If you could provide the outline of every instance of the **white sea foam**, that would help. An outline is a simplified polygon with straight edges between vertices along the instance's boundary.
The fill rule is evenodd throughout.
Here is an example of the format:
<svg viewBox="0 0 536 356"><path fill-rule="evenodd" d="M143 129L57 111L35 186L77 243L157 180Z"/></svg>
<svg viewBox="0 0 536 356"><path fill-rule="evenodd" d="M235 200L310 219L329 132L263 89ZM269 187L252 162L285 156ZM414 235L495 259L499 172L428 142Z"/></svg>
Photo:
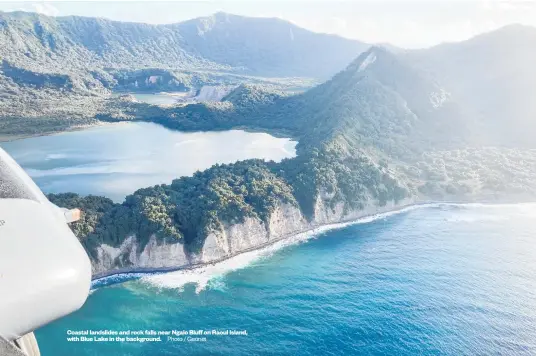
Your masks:
<svg viewBox="0 0 536 356"><path fill-rule="evenodd" d="M278 250L286 246L304 241L307 237L305 234L298 234L288 239L282 240L275 243L264 248L243 253L218 263L204 266L190 270L182 270L163 274L144 276L141 281L160 288L169 288L182 290L185 285L191 283L196 284L196 293L200 292L206 288L210 281L234 271L245 268L262 259L270 256ZM223 285L219 284L217 289L222 289Z"/></svg>
<svg viewBox="0 0 536 356"><path fill-rule="evenodd" d="M471 208L482 208L497 209L512 208L522 210L526 209L531 210L536 209L536 202L525 202L521 203L460 203L441 203L446 205L462 207Z"/></svg>
<svg viewBox="0 0 536 356"><path fill-rule="evenodd" d="M148 275L148 273L120 273L100 278L92 281L91 284L91 290L95 290L102 286L120 283L139 278L143 277Z"/></svg>
<svg viewBox="0 0 536 356"><path fill-rule="evenodd" d="M511 219L514 214L517 217L523 216L526 217L536 217L536 203L530 202L525 203L507 203L493 204L477 203L455 204L449 204L457 207L472 210L477 210L477 213L458 213L454 212L450 217L446 218L446 221L451 222L474 223L475 222L492 222L503 221ZM487 213L482 213L483 210Z"/></svg>
<svg viewBox="0 0 536 356"><path fill-rule="evenodd" d="M283 248L301 243L318 236L328 231L344 228L352 225L368 223L420 208L429 207L435 207L439 204L424 204L409 206L396 210L364 217L352 221L327 225L283 239L265 247L239 254L224 261L190 270L181 270L162 274L148 275L141 278L142 282L159 288L176 289L182 291L184 286L191 283L196 285L196 294L207 288L223 289L221 280L213 286L209 282L225 275L231 272L248 267L262 259L270 256L277 251Z"/></svg>
<svg viewBox="0 0 536 356"><path fill-rule="evenodd" d="M189 270L182 270L165 273L130 273L107 277L108 282L118 282L122 279L133 276L140 277L142 282L158 288L175 289L182 291L186 284L196 284L196 294L207 288L225 290L225 285L222 277L231 272L245 268L272 255L279 250L285 247L305 242L326 232L343 228L354 225L369 223L418 209L450 207L464 208L484 208L501 209L510 208L521 209L523 213L536 214L536 203L502 204L468 203L440 202L438 203L426 203L407 206L399 209L367 216L351 221L326 225L283 239L265 247L243 253L221 262ZM472 218L465 218L466 221L476 221L477 216ZM481 219L486 215L480 215Z"/></svg>

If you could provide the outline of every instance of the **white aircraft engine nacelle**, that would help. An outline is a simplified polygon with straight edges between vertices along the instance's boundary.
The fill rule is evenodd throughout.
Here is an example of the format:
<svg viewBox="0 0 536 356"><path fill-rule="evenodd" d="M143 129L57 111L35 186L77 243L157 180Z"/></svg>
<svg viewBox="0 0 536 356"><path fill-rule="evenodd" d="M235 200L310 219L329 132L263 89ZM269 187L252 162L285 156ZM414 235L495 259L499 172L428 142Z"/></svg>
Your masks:
<svg viewBox="0 0 536 356"><path fill-rule="evenodd" d="M76 220L79 211L61 209L50 203L33 181L18 165L13 159L0 148L0 336L9 341L14 340L52 321L79 309L85 301L89 293L91 278L91 266L87 254L66 223Z"/></svg>

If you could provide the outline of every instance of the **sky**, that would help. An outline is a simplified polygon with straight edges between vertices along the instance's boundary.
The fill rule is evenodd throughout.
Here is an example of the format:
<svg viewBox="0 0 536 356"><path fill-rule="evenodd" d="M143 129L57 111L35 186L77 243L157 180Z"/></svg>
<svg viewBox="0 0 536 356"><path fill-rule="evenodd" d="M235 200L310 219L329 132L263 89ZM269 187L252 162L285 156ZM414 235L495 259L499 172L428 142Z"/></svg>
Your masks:
<svg viewBox="0 0 536 356"><path fill-rule="evenodd" d="M73 1L0 1L0 11L24 10L38 12L53 16L75 15L106 18L121 21L142 22L154 24L174 23L197 17L207 16L220 11L239 15L257 17L277 17L316 32L331 33L372 43L389 43L406 48L423 48L444 42L461 41L481 33L490 31L512 23L519 23L536 27L536 0L519 1L505 0L432 0L410 1L403 0L333 1L290 0L196 1Z"/></svg>

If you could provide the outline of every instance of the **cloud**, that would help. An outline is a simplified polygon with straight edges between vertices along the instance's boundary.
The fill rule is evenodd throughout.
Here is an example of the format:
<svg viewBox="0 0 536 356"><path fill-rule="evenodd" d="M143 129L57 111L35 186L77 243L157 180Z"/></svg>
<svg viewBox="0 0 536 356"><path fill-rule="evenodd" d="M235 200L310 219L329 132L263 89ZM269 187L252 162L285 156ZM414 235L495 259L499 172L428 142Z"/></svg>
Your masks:
<svg viewBox="0 0 536 356"><path fill-rule="evenodd" d="M529 9L533 9L536 7L536 3L532 1L524 0L526 1L520 0L484 0L481 4L483 8L487 10L504 11L511 11Z"/></svg>
<svg viewBox="0 0 536 356"><path fill-rule="evenodd" d="M32 3L28 4L33 8L33 11L42 14L49 16L58 16L59 14L59 10L51 4L49 3L43 2L39 2L41 3Z"/></svg>
<svg viewBox="0 0 536 356"><path fill-rule="evenodd" d="M7 12L17 11L32 12L38 13L49 16L57 16L61 13L57 8L50 3L42 1L43 2L35 2L21 3L21 6L13 9L6 9Z"/></svg>

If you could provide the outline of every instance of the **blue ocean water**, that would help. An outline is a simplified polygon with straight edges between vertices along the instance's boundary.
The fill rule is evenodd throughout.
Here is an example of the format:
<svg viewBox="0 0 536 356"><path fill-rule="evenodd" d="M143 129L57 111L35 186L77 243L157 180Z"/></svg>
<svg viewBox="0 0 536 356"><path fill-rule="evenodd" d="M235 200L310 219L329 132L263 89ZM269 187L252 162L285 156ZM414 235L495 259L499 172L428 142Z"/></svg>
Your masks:
<svg viewBox="0 0 536 356"><path fill-rule="evenodd" d="M246 258L232 260L222 267L195 273L176 272L96 289L81 310L35 332L44 356L115 355L334 355L535 355L536 348L536 204L470 205L449 205L441 204L416 209L323 233L308 240L278 249L272 248ZM173 330L224 330L228 329L247 330L249 336L207 336L207 342L119 343L75 343L66 341L66 332L70 330Z"/></svg>

